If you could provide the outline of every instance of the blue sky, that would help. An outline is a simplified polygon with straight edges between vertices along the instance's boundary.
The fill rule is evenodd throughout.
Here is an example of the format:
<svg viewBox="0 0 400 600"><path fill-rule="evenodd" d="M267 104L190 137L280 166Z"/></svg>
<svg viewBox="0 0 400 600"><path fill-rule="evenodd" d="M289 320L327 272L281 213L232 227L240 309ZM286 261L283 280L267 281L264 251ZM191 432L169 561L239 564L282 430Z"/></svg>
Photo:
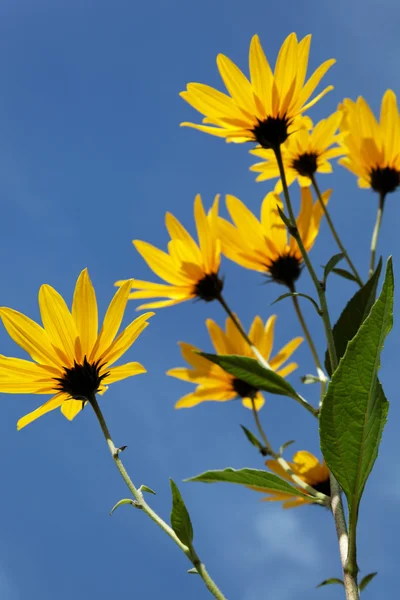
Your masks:
<svg viewBox="0 0 400 600"><path fill-rule="evenodd" d="M14 2L7 0L0 5L0 93L1 303L38 319L37 293L42 282L53 285L70 301L77 275L87 265L103 311L112 297L114 280L124 278L150 279L152 275L130 243L136 237L164 247L167 241L163 215L169 209L193 232L193 198L199 191L208 207L216 193L232 193L243 200L256 212L270 185L255 183L246 146L225 145L223 141L178 126L180 121L198 119L197 114L177 96L188 81L201 81L221 88L214 57L222 51L246 69L250 37L258 32L268 57L273 60L284 38L293 30L300 36L312 33L310 69L333 56L338 61L324 81L336 87L310 114L316 120L330 114L344 96L364 95L376 111L388 86L399 94L399 3L386 1L288 2L223 0L192 3L181 0L147 3L102 0ZM71 424L55 411L17 434L16 420L39 404L37 397L2 395L0 427L2 490L0 497L0 594L8 600L56 600L141 596L201 599L208 596L199 579L185 574L189 564L165 536L141 514L123 506L112 518L107 515L114 502L127 495L91 411L87 409ZM167 519L170 505L168 477L180 480L210 468L262 466L262 462L243 437L238 424L252 426L251 414L237 402L226 404L209 403L190 410L174 411L174 403L191 386L164 376L166 369L183 364L176 341L183 340L211 350L204 322L208 316L222 323L225 318L216 304L188 303L158 312L146 332L128 354L128 360L141 360L149 374L114 385L101 402L116 443L129 445L123 457L136 484L145 483L158 492L150 502ZM290 512L259 502L259 495L236 487L180 484L193 520L197 550L226 595L233 600L343 598L341 588L314 589L326 577L341 576L333 523L328 512L313 506ZM400 472L398 468L397 335L396 327L384 349L382 380L392 405L379 459L368 485L360 517L360 564L363 574L377 570L380 576L363 595L372 599L384 584L387 596L395 596L398 584L395 540L399 537ZM354 176L337 167L334 176L319 179L322 188L334 187L330 211L356 263L365 277L377 199L370 192L357 189ZM247 328L257 313L266 319L273 310L269 305L283 290L275 286L260 286L262 278L225 261L226 297ZM260 416L275 446L295 438L295 449L319 450L314 421L288 399L272 397ZM378 251L386 257L391 252L397 265L400 253L396 239L399 220L399 194L389 197ZM278 305L276 348L301 332L288 303ZM332 277L328 290L333 321L354 290L354 285ZM336 251L325 223L311 257L322 265ZM290 379L300 390L299 375L314 371L306 346L296 353L301 368ZM25 356L1 328L0 353L11 356ZM304 305L305 316L312 322L321 353L325 348L322 332L309 307ZM135 302L128 304L126 323L135 316ZM306 273L301 278L302 291L312 291ZM309 386L301 391L314 402L316 391Z"/></svg>

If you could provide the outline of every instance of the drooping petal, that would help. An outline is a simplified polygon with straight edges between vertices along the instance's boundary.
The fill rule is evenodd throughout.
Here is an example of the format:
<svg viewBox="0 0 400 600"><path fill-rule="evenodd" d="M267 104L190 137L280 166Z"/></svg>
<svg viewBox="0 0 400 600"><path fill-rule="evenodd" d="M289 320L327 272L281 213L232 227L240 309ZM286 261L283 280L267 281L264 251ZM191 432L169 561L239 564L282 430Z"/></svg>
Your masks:
<svg viewBox="0 0 400 600"><path fill-rule="evenodd" d="M145 368L141 364L137 362L128 363L107 369L109 374L107 376L104 383L110 384L127 378L135 375L142 374L147 372Z"/></svg>
<svg viewBox="0 0 400 600"><path fill-rule="evenodd" d="M83 410L85 403L79 400L70 399L63 402L61 406L61 412L67 419L71 421Z"/></svg>
<svg viewBox="0 0 400 600"><path fill-rule="evenodd" d="M64 401L69 397L64 394L59 393L49 400L39 408L26 415L19 420L17 424L17 429L19 430L45 414L61 406Z"/></svg>

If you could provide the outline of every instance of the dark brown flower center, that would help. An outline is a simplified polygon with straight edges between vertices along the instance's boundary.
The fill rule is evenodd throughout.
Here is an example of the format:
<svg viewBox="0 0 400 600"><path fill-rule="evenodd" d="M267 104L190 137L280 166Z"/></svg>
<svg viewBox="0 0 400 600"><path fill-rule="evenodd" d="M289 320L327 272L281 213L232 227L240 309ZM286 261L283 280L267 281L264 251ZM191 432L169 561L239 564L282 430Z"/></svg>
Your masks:
<svg viewBox="0 0 400 600"><path fill-rule="evenodd" d="M288 136L288 128L291 120L286 117L268 117L262 121L258 120L258 124L253 129L254 136L259 144L266 149L272 149L277 148L287 140Z"/></svg>
<svg viewBox="0 0 400 600"><path fill-rule="evenodd" d="M78 364L75 360L73 368L64 368L64 375L59 378L54 378L57 383L57 388L60 392L64 392L72 398L80 400L89 400L93 395L97 393L100 387L102 380L108 376L108 372L100 375L100 371L103 365L99 365L99 361L90 364L85 356L83 364Z"/></svg>
<svg viewBox="0 0 400 600"><path fill-rule="evenodd" d="M254 399L257 393L258 393L258 389L257 389L239 378L235 378L232 383L233 388L237 395L243 398L250 398Z"/></svg>
<svg viewBox="0 0 400 600"><path fill-rule="evenodd" d="M371 170L370 175L370 181L372 189L377 192L384 196L388 193L394 192L400 184L400 172L393 168L389 167L383 168L376 168Z"/></svg>
<svg viewBox="0 0 400 600"><path fill-rule="evenodd" d="M295 256L288 254L277 257L268 268L268 274L274 282L285 285L290 289L293 289L294 283L300 276L302 267L299 259Z"/></svg>
<svg viewBox="0 0 400 600"><path fill-rule="evenodd" d="M213 273L203 276L205 277L196 283L195 289L195 293L198 298L207 302L209 302L218 299L223 288L223 280L218 277L219 274Z"/></svg>
<svg viewBox="0 0 400 600"><path fill-rule="evenodd" d="M329 476L328 478L311 486L317 491L324 494L329 497L331 494L331 490Z"/></svg>
<svg viewBox="0 0 400 600"><path fill-rule="evenodd" d="M300 176L308 177L311 179L316 172L318 167L318 154L311 152L299 155L292 163L292 168L295 169Z"/></svg>

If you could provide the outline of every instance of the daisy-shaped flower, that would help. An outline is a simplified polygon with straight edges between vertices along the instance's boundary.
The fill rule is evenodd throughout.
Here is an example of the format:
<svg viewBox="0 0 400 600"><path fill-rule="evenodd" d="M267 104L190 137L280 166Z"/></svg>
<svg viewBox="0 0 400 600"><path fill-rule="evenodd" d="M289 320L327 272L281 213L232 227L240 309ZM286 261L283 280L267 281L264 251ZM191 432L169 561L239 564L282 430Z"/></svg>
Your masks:
<svg viewBox="0 0 400 600"><path fill-rule="evenodd" d="M293 473L306 483L311 486L317 491L322 493L329 497L330 495L330 489L329 470L324 462L319 462L317 458L311 453L303 450L294 454L292 463L288 463ZM268 496L262 499L265 501L283 501L283 508L290 508L313 503L313 499L310 495L310 499L304 496L294 497L283 492L278 493L272 489ZM293 483L292 479L276 460L271 459L266 461L268 468L279 476ZM265 489L260 490L265 493ZM304 495L304 489L301 490Z"/></svg>
<svg viewBox="0 0 400 600"><path fill-rule="evenodd" d="M290 135L286 142L281 147L282 158L285 169L286 179L288 186L296 180L301 187L310 187L313 178L316 173L332 173L332 167L330 160L344 154L343 149L337 145L342 136L337 132L342 118L342 113L336 112L326 119L320 121L310 129L306 123L300 123L298 130ZM282 193L282 183L280 177L279 167L273 150L261 148L257 148L249 152L264 160L251 166L250 170L259 173L255 181L262 181L279 178L275 188L276 193Z"/></svg>
<svg viewBox="0 0 400 600"><path fill-rule="evenodd" d="M206 401L217 401L221 402L241 398L244 406L252 410L253 403L258 411L264 403L263 397L259 390L245 382L229 374L216 364L197 354L198 350L195 346L181 342L180 344L182 355L190 367L173 368L166 373L176 378L196 384L196 389L179 400L176 404L176 408L189 408ZM248 335L252 343L273 370L283 377L288 375L298 367L294 361L284 365L304 339L300 337L294 338L270 359L273 344L276 315L272 315L267 321L265 325L259 316L255 317ZM253 352L229 317L226 321L225 332L211 319L206 321L209 334L216 353L222 355L239 355L253 358Z"/></svg>
<svg viewBox="0 0 400 600"><path fill-rule="evenodd" d="M173 305L191 299L198 298L208 302L219 298L224 283L218 276L221 255L218 237L218 195L215 199L211 210L206 214L203 207L200 195L196 195L194 206L194 215L199 243L197 244L188 232L172 214L167 213L165 220L167 229L171 239L168 245L168 253L163 252L154 246L144 241L134 240L133 244L153 272L167 283L158 283L136 280L131 280L131 289L136 291L131 292L129 298L133 299L154 298L166 298L168 299L140 305L137 310L148 308L158 308ZM127 281L119 281L114 284L118 286L125 285Z"/></svg>
<svg viewBox="0 0 400 600"><path fill-rule="evenodd" d="M341 143L345 156L338 161L358 177L358 185L362 188L371 188L384 198L386 194L394 191L400 186L400 117L396 97L393 91L389 89L384 94L381 105L380 122L378 123L373 113L365 100L360 96L356 102L346 98L338 108L345 114L341 124L341 131L345 134Z"/></svg>
<svg viewBox="0 0 400 600"><path fill-rule="evenodd" d="M148 324L148 319L155 313L146 313L137 318L117 336L122 321L130 290L130 281L117 291L106 312L100 332L98 332L98 312L95 291L85 268L77 279L71 312L61 295L50 285L42 285L39 292L39 305L43 327L24 315L10 308L0 307L0 316L7 331L14 341L30 355L32 361L7 357L0 355L0 393L54 394L52 398L37 409L19 420L16 426L20 429L46 413L59 407L64 416L71 420L80 412L84 404L98 392L104 392L109 384L147 371L140 363L132 362L115 367L111 367L129 348Z"/></svg>
<svg viewBox="0 0 400 600"><path fill-rule="evenodd" d="M250 45L249 58L250 81L229 58L219 53L217 59L217 65L229 96L209 86L198 83L189 83L186 90L180 94L190 105L204 115L203 125L184 122L182 125L192 127L213 135L224 138L229 142L238 142L256 141L264 148L276 148L286 140L292 128L294 119L320 100L334 86L329 86L311 100L309 100L324 75L334 63L334 58L321 64L306 82L306 76L311 38L311 34L298 41L295 32L291 33L284 42L279 52L274 72L271 68L264 53L257 35L253 37Z"/></svg>
<svg viewBox="0 0 400 600"><path fill-rule="evenodd" d="M291 235L289 240L287 230L278 213L278 205L283 211L283 205L279 196L271 192L265 198L262 204L260 220L235 196L226 195L226 205L233 223L219 217L219 233L221 241L223 254L229 259L246 268L257 271L269 276L275 282L286 285L292 291L295 282L300 275L303 262L301 252L296 241ZM301 188L301 208L296 223L307 252L311 249L317 237L323 212L319 202L313 203L312 195L309 188ZM322 194L324 204L328 201L330 190Z"/></svg>

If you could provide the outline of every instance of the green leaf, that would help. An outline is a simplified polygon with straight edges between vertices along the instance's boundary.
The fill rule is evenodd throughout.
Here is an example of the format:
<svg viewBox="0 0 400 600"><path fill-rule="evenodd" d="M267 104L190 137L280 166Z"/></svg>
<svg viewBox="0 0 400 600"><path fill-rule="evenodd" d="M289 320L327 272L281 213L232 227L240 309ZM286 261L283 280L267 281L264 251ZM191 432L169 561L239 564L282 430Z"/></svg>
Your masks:
<svg viewBox="0 0 400 600"><path fill-rule="evenodd" d="M375 300L377 287L382 265L381 259L376 270L372 276L364 286L357 291L347 304L333 328L333 334L338 361L344 355L348 343L356 334L361 325L369 313ZM332 372L330 364L329 355L327 350L325 357L325 367L328 374L332 377Z"/></svg>
<svg viewBox="0 0 400 600"><path fill-rule="evenodd" d="M361 593L374 578L377 574L377 572L373 572L363 577L358 587L359 587L359 590Z"/></svg>
<svg viewBox="0 0 400 600"><path fill-rule="evenodd" d="M385 279L381 293L356 335L349 343L346 351L332 377L321 409L320 420L321 449L327 464L346 495L349 507L349 534L354 540L359 505L366 482L377 456L383 429L387 419L388 403L377 377L380 364L380 355L387 335L392 327L393 298L394 284L391 258L388 259Z"/></svg>
<svg viewBox="0 0 400 600"><path fill-rule="evenodd" d="M211 483L221 482L232 483L247 486L256 487L260 491L273 492L283 492L292 496L303 497L310 497L291 485L287 482L276 475L263 470L251 469L246 468L237 470L231 468L227 468L222 470L211 470L190 478L184 481Z"/></svg>
<svg viewBox="0 0 400 600"><path fill-rule="evenodd" d="M194 567L190 569L186 572L189 574L194 574L199 575L199 574L196 568Z"/></svg>
<svg viewBox="0 0 400 600"><path fill-rule="evenodd" d="M339 584L343 586L344 586L344 581L338 578L331 578L326 580L325 580L315 587L319 588L327 585L334 584Z"/></svg>
<svg viewBox="0 0 400 600"><path fill-rule="evenodd" d="M287 396L298 400L300 397L291 385L282 377L270 369L266 369L259 364L257 360L246 357L234 355L216 355L200 352L199 354L212 362L218 365L228 373L245 382L257 389L274 394Z"/></svg>
<svg viewBox="0 0 400 600"><path fill-rule="evenodd" d="M146 485L142 485L139 487L139 491L142 492L146 492L151 494L156 495L156 492L147 486Z"/></svg>
<svg viewBox="0 0 400 600"><path fill-rule="evenodd" d="M265 456L269 455L262 443L256 438L252 432L242 425L240 425L250 443L258 449L264 456Z"/></svg>
<svg viewBox="0 0 400 600"><path fill-rule="evenodd" d="M121 506L125 504L135 505L135 501L132 499L122 499L114 505L110 512L110 515L112 515L115 510Z"/></svg>
<svg viewBox="0 0 400 600"><path fill-rule="evenodd" d="M172 527L175 533L181 542L190 548L191 548L193 540L193 529L190 517L178 488L172 479L170 479L170 483L172 495L172 509L170 518Z"/></svg>
<svg viewBox="0 0 400 600"><path fill-rule="evenodd" d="M357 279L354 275L354 274L349 271L345 269L339 268L333 268L332 271L333 272L338 275L344 278L353 282L359 283Z"/></svg>
<svg viewBox="0 0 400 600"><path fill-rule="evenodd" d="M332 256L324 268L324 283L325 283L329 274L344 257L344 253L339 253Z"/></svg>
<svg viewBox="0 0 400 600"><path fill-rule="evenodd" d="M318 314L318 316L322 314L320 309L316 301L310 296L306 294L295 292L288 292L278 297L275 301L271 303L271 306L286 298L291 297L302 297L307 299L312 303Z"/></svg>

